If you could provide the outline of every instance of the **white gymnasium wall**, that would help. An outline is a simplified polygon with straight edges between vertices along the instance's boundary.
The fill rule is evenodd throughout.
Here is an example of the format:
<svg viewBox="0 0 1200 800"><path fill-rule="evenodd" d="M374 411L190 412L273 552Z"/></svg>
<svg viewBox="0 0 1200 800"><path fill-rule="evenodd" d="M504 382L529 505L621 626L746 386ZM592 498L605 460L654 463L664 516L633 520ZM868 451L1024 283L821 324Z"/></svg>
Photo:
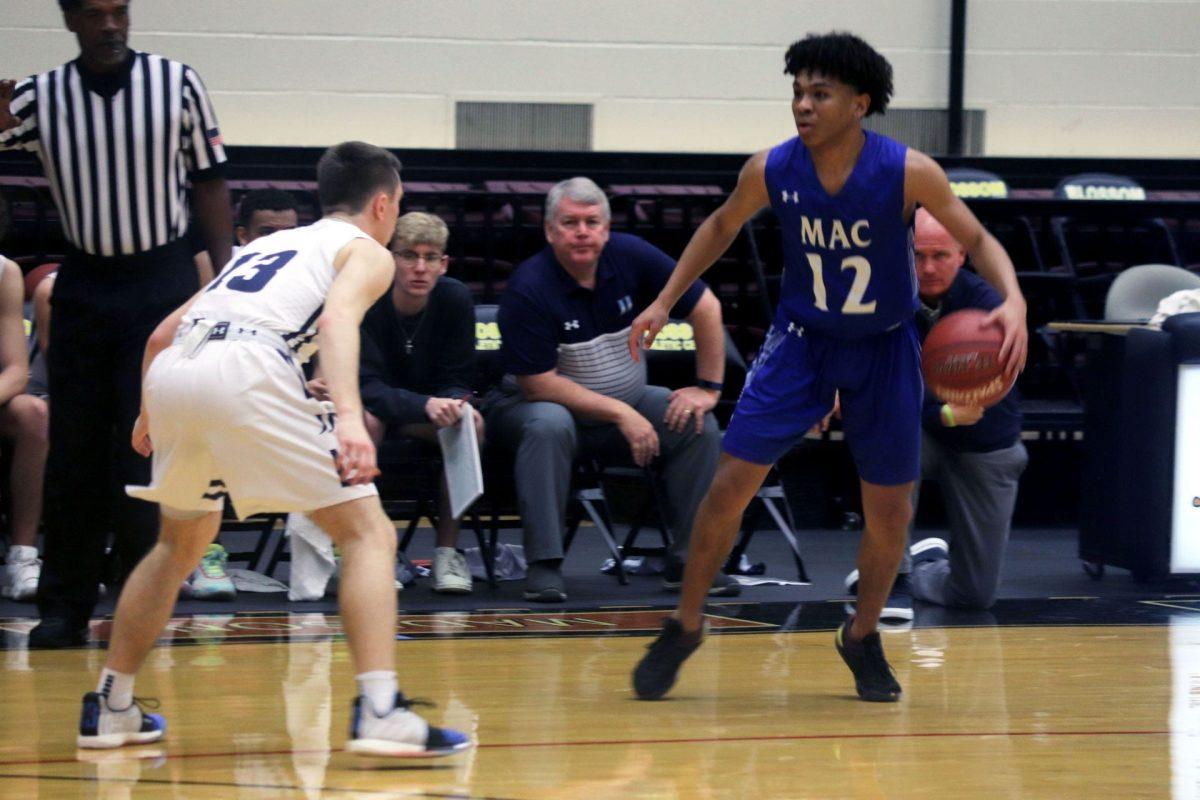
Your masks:
<svg viewBox="0 0 1200 800"><path fill-rule="evenodd" d="M453 148L455 101L585 102L594 104L594 149L622 151L750 152L791 135L788 79L782 75L782 53L790 41L809 31L841 28L861 34L892 61L896 74L896 107L944 107L947 92L949 0L876 0L838 3L817 0L340 0L133 0L133 46L171 56L195 66L209 86L229 144L320 145L355 137L394 147ZM1200 2L1190 0L969 0L966 105L987 110L986 151L988 155L1200 157ZM70 59L77 51L53 0L4 0L0 22L0 73L17 78Z"/></svg>

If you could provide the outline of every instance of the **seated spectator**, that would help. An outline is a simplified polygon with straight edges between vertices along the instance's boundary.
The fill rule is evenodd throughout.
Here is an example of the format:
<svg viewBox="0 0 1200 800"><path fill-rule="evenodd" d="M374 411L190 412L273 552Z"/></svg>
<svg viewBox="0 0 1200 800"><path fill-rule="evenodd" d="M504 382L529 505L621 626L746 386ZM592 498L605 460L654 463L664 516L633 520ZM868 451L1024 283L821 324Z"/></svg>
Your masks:
<svg viewBox="0 0 1200 800"><path fill-rule="evenodd" d="M34 600L41 570L36 541L43 505L43 484L48 447L48 407L45 399L26 392L30 371L24 316L25 285L21 269L16 263L0 255L0 436L11 449L11 470L7 485L9 496L11 540L0 585L0 596L22 601ZM0 197L0 242L7 232L8 220L7 206Z"/></svg>
<svg viewBox="0 0 1200 800"><path fill-rule="evenodd" d="M1016 389L989 409L942 403L927 387L923 413L921 477L939 482L949 523L949 541L931 537L912 544L910 583L913 598L942 606L982 610L993 606L1016 501L1019 479L1029 459L1020 438L1022 418ZM966 251L939 222L923 210L916 211L915 256L921 304L917 322L922 338L940 317L964 309L993 310L1002 300L985 280L962 268Z"/></svg>
<svg viewBox="0 0 1200 800"><path fill-rule="evenodd" d="M240 201L236 220L235 235L238 243L233 252L258 238L283 230L295 229L299 224L298 206L294 197L287 191L276 189L262 189L248 192Z"/></svg>
<svg viewBox="0 0 1200 800"><path fill-rule="evenodd" d="M506 376L502 388L489 399L489 422L496 437L515 453L515 480L524 528L525 555L529 564L525 598L537 602L563 602L567 595L561 571L565 516L574 460L581 451L609 463L661 464L666 493L664 515L675 537L666 561L665 587L679 589L694 513L715 472L721 435L711 412L719 399L724 367L724 343L720 305L713 293L697 280L673 311L693 324L696 339L697 385L675 390L646 385L645 364L631 359L627 344L631 321L659 294L675 267L673 259L636 236L610 232L610 209L603 191L588 178L574 178L555 185L547 195L544 228L548 247L519 265L501 300L498 318ZM732 595L741 590L733 579L718 573L710 593Z"/></svg>
<svg viewBox="0 0 1200 800"><path fill-rule="evenodd" d="M360 382L368 430L378 445L387 436L406 436L436 443L436 429L459 423L464 404L471 395L475 369L475 324L473 300L467 286L445 275L449 260L445 253L449 230L439 217L414 211L399 218L391 246L397 270L393 287L366 313L362 326ZM465 557L456 549L460 523L452 516L444 475L440 483L433 571L435 592L466 595L473 587ZM478 440L483 441L482 415L473 416Z"/></svg>
<svg viewBox="0 0 1200 800"><path fill-rule="evenodd" d="M236 244L232 247L231 258L236 258L241 248L258 238L279 231L298 227L298 206L293 196L287 191L276 189L263 189L248 192L240 201L235 221ZM193 260L196 266L200 286L206 286L225 265L212 265L207 252L203 233L197 225L189 230L189 243L193 250Z"/></svg>

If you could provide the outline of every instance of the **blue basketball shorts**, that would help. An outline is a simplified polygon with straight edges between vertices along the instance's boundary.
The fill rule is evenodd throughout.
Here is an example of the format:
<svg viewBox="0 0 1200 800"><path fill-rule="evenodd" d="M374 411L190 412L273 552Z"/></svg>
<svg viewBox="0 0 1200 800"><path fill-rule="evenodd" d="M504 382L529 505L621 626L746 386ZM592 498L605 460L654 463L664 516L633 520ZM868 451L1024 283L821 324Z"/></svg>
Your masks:
<svg viewBox="0 0 1200 800"><path fill-rule="evenodd" d="M887 487L918 479L921 415L924 387L920 367L920 346L914 323L908 322L877 335L858 339L842 339L806 330L790 322L776 320L753 364L723 440L723 449L732 456L757 464L774 464L833 408L835 393L839 394L844 434L862 480Z"/></svg>

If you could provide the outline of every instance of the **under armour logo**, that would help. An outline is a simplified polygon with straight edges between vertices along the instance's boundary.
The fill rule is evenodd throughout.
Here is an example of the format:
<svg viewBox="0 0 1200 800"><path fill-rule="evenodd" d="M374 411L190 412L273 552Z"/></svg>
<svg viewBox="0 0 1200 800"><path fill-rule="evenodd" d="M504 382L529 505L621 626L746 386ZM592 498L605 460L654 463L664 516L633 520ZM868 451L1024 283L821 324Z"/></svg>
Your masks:
<svg viewBox="0 0 1200 800"><path fill-rule="evenodd" d="M789 193L786 189L781 191L782 202L786 204L787 202L799 203L799 192L794 190Z"/></svg>
<svg viewBox="0 0 1200 800"><path fill-rule="evenodd" d="M572 330L576 330L580 328L580 324L579 320L572 320L570 321L564 322L564 330L568 331Z"/></svg>
<svg viewBox="0 0 1200 800"><path fill-rule="evenodd" d="M633 302L630 296L628 295L618 300L618 304L619 314L623 315L629 312L633 306Z"/></svg>

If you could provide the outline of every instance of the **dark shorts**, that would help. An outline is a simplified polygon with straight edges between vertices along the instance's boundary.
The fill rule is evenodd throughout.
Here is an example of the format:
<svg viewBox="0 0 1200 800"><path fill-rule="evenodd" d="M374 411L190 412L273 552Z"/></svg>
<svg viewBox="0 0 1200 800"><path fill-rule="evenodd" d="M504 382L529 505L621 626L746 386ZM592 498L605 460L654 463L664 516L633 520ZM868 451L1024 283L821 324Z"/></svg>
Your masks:
<svg viewBox="0 0 1200 800"><path fill-rule="evenodd" d="M752 366L723 441L723 449L732 456L757 464L774 464L833 408L835 393L839 393L844 433L862 480L879 485L898 485L917 479L919 472L920 419L924 388L920 368L920 347L914 324L909 321L881 334L859 339L836 338L804 330L790 322L776 320Z"/></svg>

